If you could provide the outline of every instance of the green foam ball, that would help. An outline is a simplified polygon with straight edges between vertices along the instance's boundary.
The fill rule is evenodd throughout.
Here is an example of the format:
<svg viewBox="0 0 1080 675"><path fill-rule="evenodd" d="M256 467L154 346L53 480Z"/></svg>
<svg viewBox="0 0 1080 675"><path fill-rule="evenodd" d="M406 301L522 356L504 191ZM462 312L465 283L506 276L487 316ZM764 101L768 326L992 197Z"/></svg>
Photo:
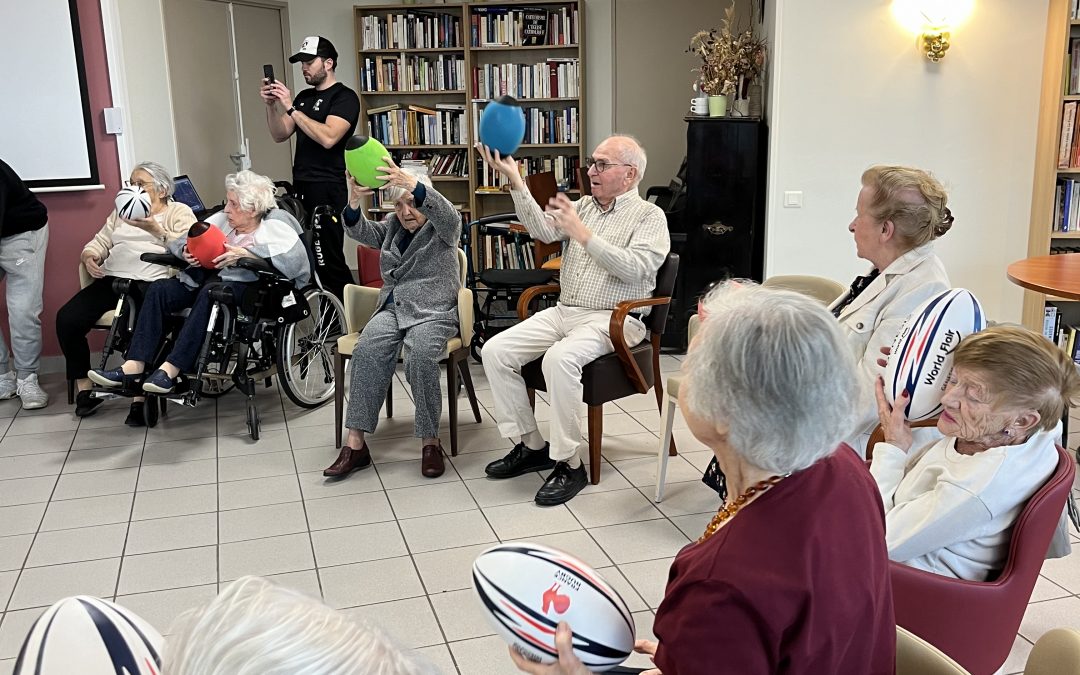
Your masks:
<svg viewBox="0 0 1080 675"><path fill-rule="evenodd" d="M387 181L378 177L376 172L378 168L387 166L383 158L389 154L384 146L377 139L364 136L356 135L348 140L344 154L347 169L356 181L366 187L373 189L381 188Z"/></svg>

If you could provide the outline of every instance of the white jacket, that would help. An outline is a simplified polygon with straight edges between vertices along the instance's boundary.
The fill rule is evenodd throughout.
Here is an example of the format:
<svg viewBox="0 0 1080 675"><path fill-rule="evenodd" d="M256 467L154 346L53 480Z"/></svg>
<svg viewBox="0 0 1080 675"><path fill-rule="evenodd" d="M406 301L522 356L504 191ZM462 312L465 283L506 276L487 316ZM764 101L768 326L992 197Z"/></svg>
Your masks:
<svg viewBox="0 0 1080 675"><path fill-rule="evenodd" d="M1058 457L1055 445L1063 429L1059 422L1054 430L1037 432L1023 444L992 448L973 455L963 455L955 451L956 438L944 437L934 428L913 429L913 444L909 454L883 441L875 446L870 470L881 492L886 514L886 539L890 559L921 569L947 576L980 582L1005 565L1013 525L1027 502L1045 483L1056 468Z"/></svg>
<svg viewBox="0 0 1080 675"><path fill-rule="evenodd" d="M860 377L859 419L855 434L847 443L865 456L865 448L868 436L878 422L877 408L874 390L876 378L885 371L876 361L881 358L880 347L890 346L908 316L924 301L949 289L951 285L943 265L935 254L932 243L914 249L899 257L871 282L840 314L838 318L853 354L857 360ZM830 310L847 299L848 291L830 304Z"/></svg>

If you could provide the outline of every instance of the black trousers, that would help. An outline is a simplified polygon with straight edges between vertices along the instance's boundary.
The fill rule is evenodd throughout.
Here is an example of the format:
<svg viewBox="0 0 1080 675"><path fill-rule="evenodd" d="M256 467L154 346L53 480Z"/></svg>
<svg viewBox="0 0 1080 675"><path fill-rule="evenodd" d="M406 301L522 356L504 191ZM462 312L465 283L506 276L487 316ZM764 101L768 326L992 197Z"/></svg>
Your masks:
<svg viewBox="0 0 1080 675"><path fill-rule="evenodd" d="M344 234L344 227L340 223L335 227L324 227L321 231L321 248L325 266L318 270L319 277L326 289L342 300L343 290L345 285L355 283L352 273L346 262L343 250ZM335 214L340 214L347 202L348 194L346 183L343 177L335 181L294 181L293 186L310 219L317 206L328 205L332 207Z"/></svg>
<svg viewBox="0 0 1080 675"><path fill-rule="evenodd" d="M56 330L59 344L66 360L67 379L72 380L87 378L87 371L91 369L91 354L87 336L102 314L114 308L120 296L112 289L115 277L107 276L96 280L78 292L56 314ZM137 302L142 302L148 282L135 282L130 285L130 292Z"/></svg>

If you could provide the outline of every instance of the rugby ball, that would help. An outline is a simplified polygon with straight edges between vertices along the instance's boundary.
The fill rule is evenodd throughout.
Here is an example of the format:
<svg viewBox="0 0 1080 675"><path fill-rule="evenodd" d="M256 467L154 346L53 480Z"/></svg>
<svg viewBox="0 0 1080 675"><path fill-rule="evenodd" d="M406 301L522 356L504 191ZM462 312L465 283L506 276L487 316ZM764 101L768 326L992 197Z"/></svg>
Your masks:
<svg viewBox="0 0 1080 675"><path fill-rule="evenodd" d="M122 218L130 220L142 220L149 216L151 208L151 200L149 194L141 187L135 186L121 188L115 199L115 207L118 215Z"/></svg>
<svg viewBox="0 0 1080 675"><path fill-rule="evenodd" d="M942 411L941 400L952 371L952 354L963 338L986 327L985 315L979 301L966 289L952 289L927 300L910 315L893 341L892 349L884 375L886 396L891 405L906 389L910 396L905 417L911 421L925 420L939 415Z"/></svg>
<svg viewBox="0 0 1080 675"><path fill-rule="evenodd" d="M473 584L483 606L485 616L499 634L529 660L542 663L551 663L557 660L555 633L559 621L566 621L572 630L574 653L592 671L604 671L617 666L631 654L635 640L634 621L623 599L597 572L577 558L552 548L532 543L510 543L496 546L481 553L474 562L472 570Z"/></svg>
<svg viewBox="0 0 1080 675"><path fill-rule="evenodd" d="M50 607L37 619L23 643L14 667L13 675L65 675L76 673L83 675L160 675L163 638L153 627L131 612L111 602L88 596L76 596L61 600Z"/></svg>

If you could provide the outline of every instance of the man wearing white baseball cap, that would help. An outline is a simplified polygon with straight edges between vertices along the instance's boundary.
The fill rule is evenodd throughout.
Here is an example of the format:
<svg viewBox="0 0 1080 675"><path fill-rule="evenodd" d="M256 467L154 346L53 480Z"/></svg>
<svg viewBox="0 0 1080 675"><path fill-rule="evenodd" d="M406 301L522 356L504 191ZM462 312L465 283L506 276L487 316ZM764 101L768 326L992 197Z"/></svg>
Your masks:
<svg viewBox="0 0 1080 675"><path fill-rule="evenodd" d="M296 150L293 167L293 185L309 215L320 205L330 205L335 213L340 213L348 199L347 187L343 178L345 172L344 155L345 145L355 130L361 110L357 93L335 79L338 52L330 41L320 36L308 36L303 42L299 50L288 59L290 63L302 62L303 78L310 87L293 96L282 81L264 82L260 93L267 106L267 122L272 138L279 143L284 142L297 132ZM345 284L353 283L353 278L343 256L343 228L327 227L321 231L325 267L320 270L320 278L330 291L340 298Z"/></svg>

